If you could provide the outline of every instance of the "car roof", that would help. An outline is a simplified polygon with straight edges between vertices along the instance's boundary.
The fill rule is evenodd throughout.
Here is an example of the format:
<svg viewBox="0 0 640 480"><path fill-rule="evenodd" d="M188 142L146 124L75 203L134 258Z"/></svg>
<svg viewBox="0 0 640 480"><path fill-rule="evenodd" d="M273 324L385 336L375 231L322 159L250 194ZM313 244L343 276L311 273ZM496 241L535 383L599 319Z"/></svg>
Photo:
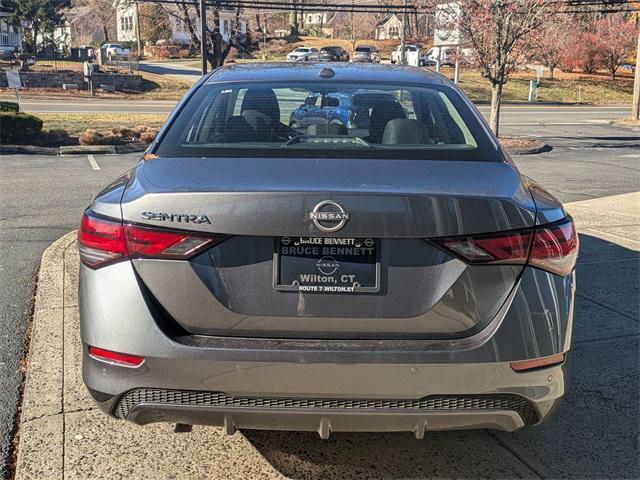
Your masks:
<svg viewBox="0 0 640 480"><path fill-rule="evenodd" d="M381 64L342 63L308 63L302 64L286 62L275 62L263 63L254 63L232 64L214 70L205 81L206 85L221 82L258 81L262 82L277 81L315 81L323 79L320 75L321 70L331 69L336 74L330 78L323 78L325 82L338 81L360 81L402 84L403 83L415 83L437 85L449 85L448 80L438 73L426 69L408 66Z"/></svg>

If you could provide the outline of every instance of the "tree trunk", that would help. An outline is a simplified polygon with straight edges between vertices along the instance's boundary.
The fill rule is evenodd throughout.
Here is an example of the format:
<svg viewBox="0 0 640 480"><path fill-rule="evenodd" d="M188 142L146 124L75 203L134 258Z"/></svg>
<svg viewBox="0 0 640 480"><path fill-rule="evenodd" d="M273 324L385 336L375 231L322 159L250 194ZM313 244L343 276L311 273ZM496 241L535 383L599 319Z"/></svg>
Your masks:
<svg viewBox="0 0 640 480"><path fill-rule="evenodd" d="M553 80L554 78L554 73L555 67L549 67L550 75L550 79Z"/></svg>
<svg viewBox="0 0 640 480"><path fill-rule="evenodd" d="M108 29L106 24L103 24L102 27L104 39L105 43L107 43L111 40L109 40Z"/></svg>
<svg viewBox="0 0 640 480"><path fill-rule="evenodd" d="M496 83L492 85L492 95L491 99L490 120L490 126L497 137L499 133L499 122L501 102L503 83Z"/></svg>
<svg viewBox="0 0 640 480"><path fill-rule="evenodd" d="M292 0L292 5L293 7L290 13L289 22L290 20L290 36L296 36L299 34L298 19L297 0Z"/></svg>
<svg viewBox="0 0 640 480"><path fill-rule="evenodd" d="M35 23L32 27L32 40L31 38L32 44L32 52L35 57L37 54L37 40L39 33L39 26Z"/></svg>

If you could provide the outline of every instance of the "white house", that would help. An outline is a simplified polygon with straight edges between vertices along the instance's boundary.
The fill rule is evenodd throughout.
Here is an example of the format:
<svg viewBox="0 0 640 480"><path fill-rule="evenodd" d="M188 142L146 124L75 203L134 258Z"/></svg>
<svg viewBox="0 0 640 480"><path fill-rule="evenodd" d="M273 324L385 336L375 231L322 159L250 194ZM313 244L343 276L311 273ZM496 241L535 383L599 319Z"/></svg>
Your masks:
<svg viewBox="0 0 640 480"><path fill-rule="evenodd" d="M117 41L124 42L132 42L136 41L136 21L137 17L136 12L136 3L128 0L115 0L113 5L116 11L116 35Z"/></svg>
<svg viewBox="0 0 640 480"><path fill-rule="evenodd" d="M21 50L23 45L22 42L23 38L22 29L14 27L8 23L8 19L15 11L8 1L4 0L0 0L0 45L5 46L13 46L20 50Z"/></svg>
<svg viewBox="0 0 640 480"><path fill-rule="evenodd" d="M375 39L378 40L399 39L402 31L402 20L397 14L389 14L378 22L375 27Z"/></svg>

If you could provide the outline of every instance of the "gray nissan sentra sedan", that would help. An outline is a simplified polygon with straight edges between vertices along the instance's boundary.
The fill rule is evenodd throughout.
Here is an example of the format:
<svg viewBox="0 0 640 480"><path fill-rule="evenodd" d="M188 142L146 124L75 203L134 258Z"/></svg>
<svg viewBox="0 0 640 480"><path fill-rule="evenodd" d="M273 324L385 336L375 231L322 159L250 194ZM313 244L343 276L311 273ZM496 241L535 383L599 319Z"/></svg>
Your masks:
<svg viewBox="0 0 640 480"><path fill-rule="evenodd" d="M539 185L521 175L471 102L449 81L435 73L408 67L343 64L271 64L237 65L216 70L193 86L137 166L99 194L83 216L78 238L81 259L80 290L84 382L99 405L107 414L141 424L156 422L219 425L229 434L238 429L316 430L325 439L334 431L411 431L420 439L429 430L491 428L511 431L544 421L565 393L566 357L570 347L578 243L574 224L559 202ZM322 113L355 92L380 101L366 102L343 123ZM291 113L303 109L313 118L290 125Z"/></svg>

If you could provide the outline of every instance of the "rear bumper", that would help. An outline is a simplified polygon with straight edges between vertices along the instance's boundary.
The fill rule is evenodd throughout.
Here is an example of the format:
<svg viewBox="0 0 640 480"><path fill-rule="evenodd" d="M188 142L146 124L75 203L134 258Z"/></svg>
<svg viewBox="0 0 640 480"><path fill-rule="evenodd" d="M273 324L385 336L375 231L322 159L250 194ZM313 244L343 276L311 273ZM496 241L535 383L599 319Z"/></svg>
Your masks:
<svg viewBox="0 0 640 480"><path fill-rule="evenodd" d="M565 392L565 366L561 365L519 374L505 364L435 365L360 365L238 364L234 362L203 362L199 365L172 360L149 359L137 370L104 364L84 354L84 380L101 409L112 416L142 425L157 422L166 422L222 426L229 435L237 429L262 429L316 431L325 439L333 431L411 431L420 439L426 431L483 428L511 431L538 424L548 418ZM163 384L163 388L139 386L114 395L100 390L110 385L142 385ZM199 389L186 388L194 374L200 378ZM176 373L183 369L182 379Z"/></svg>
<svg viewBox="0 0 640 480"><path fill-rule="evenodd" d="M571 341L573 277L559 278L535 269L528 269L500 313L488 328L474 336L458 340L410 341L312 340L174 336L161 321L153 303L147 302L128 261L93 271L81 266L80 279L81 335L84 349L83 380L104 412L140 424L160 422L223 425L230 433L237 428L319 431L324 437L331 431L413 431L418 437L426 430L489 428L511 431L546 420L565 392L565 365L526 372L514 372L509 363L567 352ZM88 345L145 357L145 361L139 368L126 368L103 363L88 356ZM536 298L523 293L530 283L549 286L550 291Z"/></svg>

